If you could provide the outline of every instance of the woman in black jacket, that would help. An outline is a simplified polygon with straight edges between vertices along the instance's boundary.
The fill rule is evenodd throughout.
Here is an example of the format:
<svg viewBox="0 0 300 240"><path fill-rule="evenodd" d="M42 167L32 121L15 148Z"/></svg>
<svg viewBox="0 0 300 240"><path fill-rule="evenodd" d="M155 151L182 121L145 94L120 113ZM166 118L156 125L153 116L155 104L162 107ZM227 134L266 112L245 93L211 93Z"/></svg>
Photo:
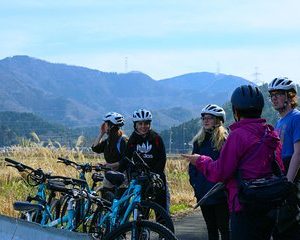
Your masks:
<svg viewBox="0 0 300 240"><path fill-rule="evenodd" d="M224 109L214 104L210 104L202 109L201 113L202 127L193 139L193 150L192 154L200 154L210 156L214 161L218 158L221 149L228 135L226 128L224 128L223 124L225 120L225 113ZM222 240L229 240L229 213L225 191L220 191L209 197L205 201L201 206L201 210L207 227L209 240L219 240L219 232L220 232ZM199 172L193 164L189 164L189 169L190 183L194 190L198 202L215 184L207 180L205 176L200 171Z"/></svg>
<svg viewBox="0 0 300 240"><path fill-rule="evenodd" d="M100 127L100 131L92 146L92 151L99 153L104 153L104 158L106 162L106 166L114 170L118 170L120 160L124 158L127 141L127 139L123 132L120 128L124 125L124 118L121 114L114 112L110 112L105 115L103 119L103 123ZM110 182L106 179L104 179L103 186L109 188L113 187ZM105 134L108 137L104 138Z"/></svg>
<svg viewBox="0 0 300 240"><path fill-rule="evenodd" d="M164 183L164 187L159 193L156 197L155 202L160 205L169 212L169 196L167 187L165 171L166 157L165 147L161 137L154 131L151 128L152 115L151 112L145 109L139 109L133 113L134 131L129 138L125 154L130 160L133 156L134 152L138 153L148 165L150 167L150 171L159 174Z"/></svg>

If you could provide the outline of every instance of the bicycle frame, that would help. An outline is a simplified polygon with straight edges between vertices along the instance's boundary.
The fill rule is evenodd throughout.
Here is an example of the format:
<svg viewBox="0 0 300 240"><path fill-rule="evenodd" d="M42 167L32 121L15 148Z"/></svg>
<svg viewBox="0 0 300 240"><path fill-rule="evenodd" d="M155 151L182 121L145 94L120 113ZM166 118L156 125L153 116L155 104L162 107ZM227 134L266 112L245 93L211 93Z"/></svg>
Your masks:
<svg viewBox="0 0 300 240"><path fill-rule="evenodd" d="M68 202L67 214L62 217L60 217L50 222L42 224L41 225L45 227L54 227L67 223L66 229L70 230L71 231L75 229L74 218L75 220L75 206L74 208L75 203L75 199L73 198L71 198ZM44 211L44 215L50 214L51 216L50 212L46 211L45 213Z"/></svg>
<svg viewBox="0 0 300 240"><path fill-rule="evenodd" d="M114 199L112 204L111 211L102 216L97 225L98 227L105 226L106 221L109 221L109 225L110 229L109 230L111 231L118 226L123 224L127 222L129 219L132 212L133 212L133 221L137 221L138 219L138 213L136 208L137 204L141 202L141 185L137 184L139 183L135 179L131 181L129 186L122 196L119 200L115 199ZM122 208L122 207L126 206L126 211L120 217L120 212Z"/></svg>

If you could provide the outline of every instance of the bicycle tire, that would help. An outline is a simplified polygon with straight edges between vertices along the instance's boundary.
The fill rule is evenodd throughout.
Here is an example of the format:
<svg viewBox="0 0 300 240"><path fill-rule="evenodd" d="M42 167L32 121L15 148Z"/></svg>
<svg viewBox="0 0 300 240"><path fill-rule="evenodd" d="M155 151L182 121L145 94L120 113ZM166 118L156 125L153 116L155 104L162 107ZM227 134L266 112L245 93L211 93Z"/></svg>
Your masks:
<svg viewBox="0 0 300 240"><path fill-rule="evenodd" d="M30 210L32 211L22 212L21 211L20 219L22 219L30 222L34 222L40 224L41 224L43 216L43 212L46 210ZM54 219L55 219L57 215L58 199L54 199L51 201L50 208L50 213L53 218ZM50 219L48 215L47 215L46 223L51 220ZM26 214L28 214L29 220L26 215Z"/></svg>
<svg viewBox="0 0 300 240"><path fill-rule="evenodd" d="M174 224L170 216L163 207L156 203L155 202L142 200L140 204L141 208L141 209L142 219L147 220L154 221L159 223L163 225L169 229L170 231L174 233L175 231ZM156 215L154 216L150 216L154 214Z"/></svg>
<svg viewBox="0 0 300 240"><path fill-rule="evenodd" d="M52 220L57 219L59 217L60 213L60 208L61 208L59 199L52 199L50 206L50 212L53 219ZM52 219L48 219L48 221L52 221L50 220Z"/></svg>
<svg viewBox="0 0 300 240"><path fill-rule="evenodd" d="M110 225L109 221L105 223L101 226L98 226L99 221L102 217L102 216L106 214L107 210L101 206L98 206L92 218L90 223L86 223L86 226L85 226L88 231L88 233L92 235L94 239L102 239L102 237L110 231Z"/></svg>
<svg viewBox="0 0 300 240"><path fill-rule="evenodd" d="M178 240L174 234L168 229L162 225L158 223L145 220L139 220L141 221L133 222L128 222L122 225L115 229L104 237L103 240L121 240L132 239L132 232L134 232L138 235L136 239L141 240L159 240L163 239L168 240Z"/></svg>

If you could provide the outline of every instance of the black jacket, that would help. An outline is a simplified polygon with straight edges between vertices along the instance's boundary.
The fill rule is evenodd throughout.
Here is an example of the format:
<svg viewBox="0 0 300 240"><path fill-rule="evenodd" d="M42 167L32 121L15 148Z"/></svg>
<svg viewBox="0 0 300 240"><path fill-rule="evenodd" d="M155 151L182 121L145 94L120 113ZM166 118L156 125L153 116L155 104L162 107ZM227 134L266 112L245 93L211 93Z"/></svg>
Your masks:
<svg viewBox="0 0 300 240"><path fill-rule="evenodd" d="M134 152L136 151L150 167L151 171L157 173L161 175L165 182L165 176L164 172L166 161L166 156L165 147L161 137L154 131L150 130L148 134L144 137L143 137L135 132L133 132L128 141L127 147L125 153L126 157L130 159L132 158ZM121 166L126 169L127 161L123 160Z"/></svg>
<svg viewBox="0 0 300 240"><path fill-rule="evenodd" d="M109 139L110 138L106 139L97 145L93 147L92 146L92 151L98 153L104 153L104 157L107 163L113 163L118 162L123 158L124 158L126 146L126 142L127 140L125 137L121 136L113 142L111 143L110 144Z"/></svg>
<svg viewBox="0 0 300 240"><path fill-rule="evenodd" d="M198 202L215 184L215 183L208 181L204 175L199 171L198 171L194 165L190 164L189 165L189 171L190 183L194 189L197 200ZM193 144L193 153L209 156L214 160L216 160L219 156L220 152L214 148L213 143L211 139L211 134L207 133L203 142L202 142L200 146L196 140ZM216 204L226 202L226 196L224 191L219 191L221 192L216 193L210 197L206 200L205 205Z"/></svg>

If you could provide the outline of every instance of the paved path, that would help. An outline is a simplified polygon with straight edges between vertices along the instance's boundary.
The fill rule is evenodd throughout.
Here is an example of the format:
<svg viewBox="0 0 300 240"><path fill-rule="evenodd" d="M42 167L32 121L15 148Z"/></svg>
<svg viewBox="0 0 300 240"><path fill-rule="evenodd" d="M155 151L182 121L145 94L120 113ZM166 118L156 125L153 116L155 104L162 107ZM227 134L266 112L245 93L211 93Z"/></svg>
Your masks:
<svg viewBox="0 0 300 240"><path fill-rule="evenodd" d="M197 210L187 216L178 219L174 221L175 227L176 236L177 236L179 240L206 240L207 238L207 231L205 223L202 215L198 208Z"/></svg>

